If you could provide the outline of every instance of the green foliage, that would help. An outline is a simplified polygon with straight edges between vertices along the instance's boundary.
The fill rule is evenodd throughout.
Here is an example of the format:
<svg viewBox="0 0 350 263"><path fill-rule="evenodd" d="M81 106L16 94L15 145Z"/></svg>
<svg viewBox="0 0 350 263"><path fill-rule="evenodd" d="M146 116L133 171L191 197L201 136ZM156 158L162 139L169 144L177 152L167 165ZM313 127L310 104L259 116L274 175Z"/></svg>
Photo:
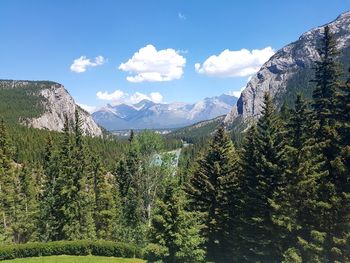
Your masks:
<svg viewBox="0 0 350 263"><path fill-rule="evenodd" d="M336 127L343 126L338 117L339 112L345 109L339 102L344 100L338 98L337 94L340 86L340 68L337 60L338 54L334 37L329 28L325 26L324 34L319 51L320 59L316 64L316 70L315 79L316 87L313 94L313 108L315 136L316 142L325 161L324 168L327 174L320 179L318 196L319 211L318 231L325 237L322 246L323 257L329 260L343 262L350 260L349 250L345 249L344 244L348 242L349 232L349 224L350 208L349 203L350 199L350 186L348 178L342 171L342 158L339 154L347 145L341 141L342 133Z"/></svg>
<svg viewBox="0 0 350 263"><path fill-rule="evenodd" d="M24 122L28 118L32 118L39 117L44 111L44 106L43 102L44 98L39 96L39 93L42 88L34 83L32 84L25 87L27 88L17 87L18 86L13 87L9 86L3 87L0 86L0 111L5 121L11 124L16 124Z"/></svg>
<svg viewBox="0 0 350 263"><path fill-rule="evenodd" d="M55 222L58 228L57 238L70 240L95 238L95 228L92 215L93 207L93 194L91 171L88 162L89 155L85 147L80 127L80 120L77 114L74 128L74 137L72 141L69 131L69 125L67 117L64 130L64 135L59 152L58 161L58 175L56 179L56 203L56 208L58 211Z"/></svg>
<svg viewBox="0 0 350 263"><path fill-rule="evenodd" d="M38 236L38 231L36 223L37 222L39 209L37 199L38 201L38 183L40 183L40 178L41 174L38 174L33 170L26 166L25 166L18 172L18 176L15 180L15 194L14 198L15 204L15 210L13 216L13 222L11 227L13 234L13 241L17 243L25 243L31 241L36 241Z"/></svg>
<svg viewBox="0 0 350 263"><path fill-rule="evenodd" d="M269 95L265 93L262 115L258 121L257 127L253 126L245 143L242 161L242 173L245 175L241 177L242 200L241 211L242 215L240 220L242 225L240 248L238 253L242 262L248 262L272 260L276 262L280 261L280 257L279 252L281 244L281 237L283 234L280 229L273 221L271 215L272 210L271 201L275 192L284 180L282 171L285 167L283 160L283 149L284 145L283 134L283 129L280 121L277 117L271 100Z"/></svg>
<svg viewBox="0 0 350 263"><path fill-rule="evenodd" d="M84 256L77 256L61 255L59 256L54 256L36 257L20 259L7 260L3 262L6 263L144 263L145 261L141 259L131 258L122 258L98 256L90 256L92 255Z"/></svg>
<svg viewBox="0 0 350 263"><path fill-rule="evenodd" d="M96 157L92 157L92 171L94 191L94 205L93 214L95 225L96 232L96 236L98 239L109 240L113 240L113 233L117 223L120 211L119 212L117 204L118 200L112 195L114 194L119 195L113 190L113 185L112 178L108 178L106 175L106 172L101 165L101 163Z"/></svg>
<svg viewBox="0 0 350 263"><path fill-rule="evenodd" d="M145 258L146 258L148 262L159 263L164 263L169 255L169 251L167 247L166 246L153 243L149 243L146 247L144 252L145 254Z"/></svg>
<svg viewBox="0 0 350 263"><path fill-rule="evenodd" d="M161 136L149 131L145 131L133 136L129 143L129 148L125 157L118 162L114 173L120 195L122 206L122 215L121 220L124 230L120 235L121 241L128 241L143 244L146 242L146 229L150 224L153 208L156 200L161 194L163 190L163 184L166 178L174 174L172 158L168 158L167 154L162 154L162 162L158 164L154 161L163 149L164 144Z"/></svg>
<svg viewBox="0 0 350 263"><path fill-rule="evenodd" d="M15 208L15 187L14 183L16 178L16 173L15 168L11 160L12 152L9 143L7 131L5 125L2 120L0 123L0 187L0 213L1 217L0 234L0 240L3 241L8 242L12 241L11 229L11 225L13 222L13 216Z"/></svg>
<svg viewBox="0 0 350 263"><path fill-rule="evenodd" d="M57 179L59 174L58 159L58 155L54 152L54 148L51 136L49 136L46 145L43 160L44 158L44 162L43 173L44 173L43 184L41 193L39 197L39 236L39 240L46 242L51 240L55 240L58 234L58 225L56 220L60 215L60 211L57 209L59 204L58 203Z"/></svg>
<svg viewBox="0 0 350 263"><path fill-rule="evenodd" d="M148 262L158 262L199 263L204 261L205 251L201 248L204 240L200 235L200 229L198 213L185 211L186 202L184 193L177 185L177 180L173 179L170 179L166 187L164 195L157 203L156 210L151 223L151 227L149 233L149 239L150 243L146 248L146 252L145 252Z"/></svg>
<svg viewBox="0 0 350 263"><path fill-rule="evenodd" d="M299 251L293 248L289 248L283 255L284 259L283 259L282 263L301 263L303 262L301 257Z"/></svg>
<svg viewBox="0 0 350 263"><path fill-rule="evenodd" d="M136 246L128 244L105 241L93 241L81 240L79 241L61 241L42 243L33 243L10 245L5 245L0 247L0 260L20 258L33 257L57 255L85 255L108 256L130 258L136 257L141 258L142 256L142 252L140 248Z"/></svg>
<svg viewBox="0 0 350 263"><path fill-rule="evenodd" d="M229 221L230 210L236 206L236 200L231 199L231 193L236 186L237 169L238 157L229 136L225 131L222 125L216 131L210 143L209 147L195 164L194 171L186 190L190 200L190 206L193 210L203 214L203 228L202 233L205 238L205 246L207 250L209 260L215 260L224 261L231 256L230 245L232 238L232 233Z"/></svg>
<svg viewBox="0 0 350 263"><path fill-rule="evenodd" d="M164 143L161 136L149 130L145 130L137 135L134 139L132 143L134 143L134 147L137 147L140 154L145 157L146 156L150 156L153 154L160 152L164 147Z"/></svg>
<svg viewBox="0 0 350 263"><path fill-rule="evenodd" d="M170 138L173 139L173 138L182 140L188 143L195 144L200 144L206 141L215 130L222 122L225 116L221 116L214 119L197 123L188 127L181 128L174 131L167 135L166 138Z"/></svg>
<svg viewBox="0 0 350 263"><path fill-rule="evenodd" d="M314 140L311 135L311 116L306 104L298 94L295 104L295 109L290 110L290 116L286 123L287 135L289 139L286 143L285 152L285 157L288 165L284 171L284 184L276 191L272 202L273 206L273 221L278 225L284 229L285 233L284 249L286 249L290 257L297 257L291 255L292 251L299 250L298 254L303 260L312 261L317 251L318 246L315 242L313 247L308 245L314 241L312 234L317 228L317 224L319 217L318 210L320 209L318 201L319 180L328 173L323 170L324 163L322 155L318 154L318 148Z"/></svg>

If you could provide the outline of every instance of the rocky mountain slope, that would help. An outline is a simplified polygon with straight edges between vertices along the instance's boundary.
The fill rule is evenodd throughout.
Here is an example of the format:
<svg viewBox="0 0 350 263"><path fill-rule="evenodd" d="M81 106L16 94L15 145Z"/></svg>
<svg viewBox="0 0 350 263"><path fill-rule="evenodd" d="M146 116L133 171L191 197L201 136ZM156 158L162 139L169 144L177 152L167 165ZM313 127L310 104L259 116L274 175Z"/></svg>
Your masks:
<svg viewBox="0 0 350 263"><path fill-rule="evenodd" d="M157 103L147 100L143 100L136 104L131 105L125 104L113 105L108 105L94 112L92 115L95 121L105 128L109 130L140 129L150 128L151 129L160 129L184 127L204 120L212 119L218 116L225 115L228 113L237 100L234 96L223 94L223 95L205 99L193 104L181 103L172 103L168 104L162 103Z"/></svg>
<svg viewBox="0 0 350 263"><path fill-rule="evenodd" d="M237 103L226 117L224 121L228 127L239 118L246 122L250 119L255 119L259 117L261 113L264 92L268 91L273 98L278 108L285 101L289 102L294 101L295 96L298 91L303 92L307 98L311 96L313 87L310 81L313 77L313 70L314 62L319 59L317 51L319 41L322 36L324 26L320 26L305 33L296 41L284 47L273 55L250 80L241 95ZM338 48L341 52L340 56L340 60L345 69L350 63L350 12L346 12L341 15L335 20L328 24L338 43Z"/></svg>
<svg viewBox="0 0 350 263"><path fill-rule="evenodd" d="M98 136L102 135L102 129L94 122L89 113L77 106L75 102L63 85L54 82L44 81L28 81L6 80L0 80L0 114L10 122L15 122L36 128L57 131L62 131L64 124L65 116L68 116L69 120L73 123L75 110L78 109L82 122L82 127L84 134L92 136Z"/></svg>

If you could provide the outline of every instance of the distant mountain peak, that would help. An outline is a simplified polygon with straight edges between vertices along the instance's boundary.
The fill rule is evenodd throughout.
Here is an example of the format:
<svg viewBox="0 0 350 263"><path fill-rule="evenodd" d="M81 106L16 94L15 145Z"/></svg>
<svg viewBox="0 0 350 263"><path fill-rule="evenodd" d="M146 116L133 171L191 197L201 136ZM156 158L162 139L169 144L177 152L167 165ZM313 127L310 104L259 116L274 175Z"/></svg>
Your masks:
<svg viewBox="0 0 350 263"><path fill-rule="evenodd" d="M109 130L138 129L143 129L148 128L152 129L173 128L183 127L197 122L214 118L228 113L237 100L234 96L222 94L224 95L217 96L210 98L206 98L193 104L180 102L170 103L156 103L150 100L145 99L135 104L122 104L111 106L107 110L103 107L92 114L93 117L97 123Z"/></svg>

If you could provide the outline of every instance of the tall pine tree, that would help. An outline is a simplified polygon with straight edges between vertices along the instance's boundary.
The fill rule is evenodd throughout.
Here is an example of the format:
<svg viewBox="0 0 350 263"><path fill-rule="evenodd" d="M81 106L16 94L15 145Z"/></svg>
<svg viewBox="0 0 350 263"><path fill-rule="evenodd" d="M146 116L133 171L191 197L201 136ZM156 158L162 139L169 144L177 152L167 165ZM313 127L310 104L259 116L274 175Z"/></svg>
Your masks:
<svg viewBox="0 0 350 263"><path fill-rule="evenodd" d="M69 124L67 118L65 125L63 139L60 151L60 163L58 180L59 198L59 208L61 212L59 223L60 223L60 234L59 239L66 239L70 240L81 239L90 239L95 237L95 228L93 220L93 207L94 203L91 170L87 162L88 155L85 147L81 129L81 122L78 114L76 111L75 122L73 129L74 134L73 141L70 134Z"/></svg>
<svg viewBox="0 0 350 263"><path fill-rule="evenodd" d="M38 233L37 228L39 207L38 206L38 192L37 181L35 177L37 173L26 165L24 165L17 173L17 177L15 181L15 194L15 202L14 221L12 227L14 242L19 243L25 243L31 241L38 241Z"/></svg>
<svg viewBox="0 0 350 263"><path fill-rule="evenodd" d="M201 247L204 241L204 240L200 235L200 227L198 215L196 212L189 212L185 210L187 201L185 197L185 194L179 186L176 178L169 178L165 187L164 196L156 202L155 214L152 220L149 232L149 239L150 243L146 248L146 256L149 262L162 262L185 263L199 263L204 262L205 256L205 252Z"/></svg>
<svg viewBox="0 0 350 263"><path fill-rule="evenodd" d="M117 211L117 207L115 203L115 199L113 196L113 185L111 181L112 180L108 180L108 175L102 166L100 160L96 157L92 157L92 168L94 191L95 204L94 205L94 219L96 231L96 237L99 239L112 240L114 235L115 225L117 224L118 214L121 211Z"/></svg>
<svg viewBox="0 0 350 263"><path fill-rule="evenodd" d="M295 104L295 109L290 110L289 117L286 124L287 138L285 149L285 158L287 166L283 171L285 182L275 193L273 199L273 221L285 230L282 242L285 259L292 257L308 262L317 262L320 258L319 250L322 249L321 244L318 240L318 203L318 182L322 176L327 173L323 169L324 163L321 155L317 153L317 146L311 132L311 115L306 103L299 94L296 99Z"/></svg>
<svg viewBox="0 0 350 263"><path fill-rule="evenodd" d="M237 165L238 157L235 151L233 144L228 135L225 131L223 126L220 126L215 133L206 152L197 162L191 179L186 190L190 200L191 208L195 211L203 213L203 221L204 227L202 231L204 237L208 260L219 262L225 262L231 258L231 234L236 234L231 232L229 221L232 203L231 194L232 190L235 186L237 174Z"/></svg>
<svg viewBox="0 0 350 263"><path fill-rule="evenodd" d="M273 205L271 202L277 189L283 185L284 181L282 170L285 167L283 151L284 147L284 142L281 124L275 112L272 101L267 92L264 97L264 102L262 114L257 124L257 127L253 126L248 133L244 146L242 158L242 179L240 180L242 195L240 236L241 240L238 251L238 262L280 262L282 246L281 241L283 237L283 233L280 228L273 220Z"/></svg>
<svg viewBox="0 0 350 263"><path fill-rule="evenodd" d="M341 137L337 128L339 125L337 116L343 107L338 108L337 93L339 86L339 66L337 60L338 53L334 36L330 31L330 29L327 25L324 29L324 35L321 41L319 51L320 59L316 64L315 79L316 87L313 94L314 104L313 102L314 124L316 142L324 159L325 163L324 169L329 173L322 177L319 182L319 201L320 207L319 224L320 234L323 238L323 255L325 259L331 262L337 261L344 262L350 260L349 250L344 248L349 236L350 192L348 174L342 173L342 164L340 154L343 148L341 141Z"/></svg>
<svg viewBox="0 0 350 263"><path fill-rule="evenodd" d="M39 239L45 242L49 241L53 241L59 239L58 234L59 219L62 215L60 214L59 199L59 190L57 186L57 182L59 173L58 157L55 151L53 143L51 136L47 137L47 143L45 149L43 159L43 163L44 181L40 197L39 234Z"/></svg>

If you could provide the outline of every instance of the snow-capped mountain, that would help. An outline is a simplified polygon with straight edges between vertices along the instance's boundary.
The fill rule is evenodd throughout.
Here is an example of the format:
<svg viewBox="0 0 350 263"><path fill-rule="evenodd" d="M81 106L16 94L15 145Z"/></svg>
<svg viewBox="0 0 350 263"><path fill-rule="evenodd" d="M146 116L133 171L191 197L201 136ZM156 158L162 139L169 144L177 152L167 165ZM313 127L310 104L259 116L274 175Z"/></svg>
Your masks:
<svg viewBox="0 0 350 263"><path fill-rule="evenodd" d="M224 94L223 95L204 99L193 104L183 103L179 102L173 103L155 103L149 100L143 100L135 104L121 104L113 106L109 104L96 111L92 114L94 120L103 127L109 130L140 129L152 129L175 128L182 127L193 124L197 122L210 119L227 114L237 101L236 97Z"/></svg>

